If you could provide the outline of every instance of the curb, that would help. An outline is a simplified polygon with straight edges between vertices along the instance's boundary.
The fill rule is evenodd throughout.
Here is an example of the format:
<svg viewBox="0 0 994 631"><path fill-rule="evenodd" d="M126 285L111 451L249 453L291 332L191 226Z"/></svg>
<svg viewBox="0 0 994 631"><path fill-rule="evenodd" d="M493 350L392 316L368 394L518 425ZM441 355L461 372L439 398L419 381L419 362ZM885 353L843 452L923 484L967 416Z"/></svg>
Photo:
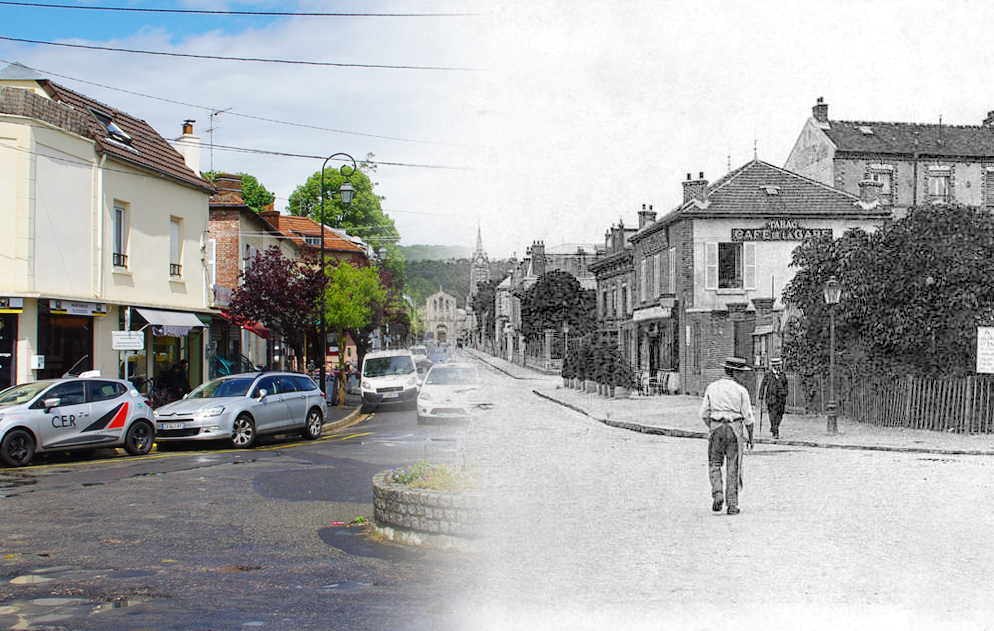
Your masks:
<svg viewBox="0 0 994 631"><path fill-rule="evenodd" d="M339 430L356 424L361 420L360 407L355 407L350 413L343 418L339 420L331 422L327 422L323 425L321 435L324 436Z"/></svg>
<svg viewBox="0 0 994 631"><path fill-rule="evenodd" d="M853 445L824 443L813 441L791 440L774 440L755 436L754 443L775 445L820 448L930 454L943 455L994 456L994 451L984 450L949 449L905 447L874 445ZM579 413L608 426L646 434L683 438L707 439L707 432L642 425L638 423L601 418L592 414L586 409L554 397L536 390L532 390L533 394Z"/></svg>

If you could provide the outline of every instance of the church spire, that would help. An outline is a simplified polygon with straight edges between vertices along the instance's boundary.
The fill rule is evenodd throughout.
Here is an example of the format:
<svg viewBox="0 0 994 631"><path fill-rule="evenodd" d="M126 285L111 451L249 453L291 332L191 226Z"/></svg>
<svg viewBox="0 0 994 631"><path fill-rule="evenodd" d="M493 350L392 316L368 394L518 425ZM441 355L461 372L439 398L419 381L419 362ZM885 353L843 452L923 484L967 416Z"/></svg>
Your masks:
<svg viewBox="0 0 994 631"><path fill-rule="evenodd" d="M482 240L481 229L479 221L478 222L478 231L476 247L476 253L481 253L483 250Z"/></svg>

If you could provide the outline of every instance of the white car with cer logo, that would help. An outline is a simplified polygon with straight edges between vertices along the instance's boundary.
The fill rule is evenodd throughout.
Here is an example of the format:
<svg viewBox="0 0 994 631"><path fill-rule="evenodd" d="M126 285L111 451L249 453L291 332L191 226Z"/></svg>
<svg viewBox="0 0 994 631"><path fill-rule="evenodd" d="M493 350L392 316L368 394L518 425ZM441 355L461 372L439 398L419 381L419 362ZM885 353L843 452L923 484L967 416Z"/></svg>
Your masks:
<svg viewBox="0 0 994 631"><path fill-rule="evenodd" d="M26 466L37 453L93 450L99 448L122 448L131 456L145 455L151 451L155 436L153 416L149 404L128 381L100 377L99 371L89 371L78 376L31 382L12 386L0 392L0 461L9 467Z"/></svg>

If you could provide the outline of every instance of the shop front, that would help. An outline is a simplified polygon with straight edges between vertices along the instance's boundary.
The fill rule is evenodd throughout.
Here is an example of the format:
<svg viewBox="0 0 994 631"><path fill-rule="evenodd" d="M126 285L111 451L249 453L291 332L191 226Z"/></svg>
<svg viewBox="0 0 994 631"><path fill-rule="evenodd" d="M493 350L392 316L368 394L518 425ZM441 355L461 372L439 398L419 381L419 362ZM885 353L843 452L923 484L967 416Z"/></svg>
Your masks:
<svg viewBox="0 0 994 631"><path fill-rule="evenodd" d="M210 315L199 316L189 312L166 311L147 308L122 308L121 313L121 330L136 330L145 332L144 349L131 352L122 352L120 378L127 378L144 390L146 386L157 381L163 373L168 372L183 359L188 360L187 377L192 388L203 382L204 368L203 364L205 337L205 331L210 323ZM124 366L128 369L125 375Z"/></svg>
<svg viewBox="0 0 994 631"><path fill-rule="evenodd" d="M92 369L94 364L94 341L95 319L107 316L107 304L81 302L65 300L43 300L38 300L37 331L38 336L36 362L31 368L36 371L36 379L58 378L71 371L76 373Z"/></svg>
<svg viewBox="0 0 994 631"><path fill-rule="evenodd" d="M18 334L18 316L23 310L23 299L3 297L0 300L0 390L16 384L16 349Z"/></svg>

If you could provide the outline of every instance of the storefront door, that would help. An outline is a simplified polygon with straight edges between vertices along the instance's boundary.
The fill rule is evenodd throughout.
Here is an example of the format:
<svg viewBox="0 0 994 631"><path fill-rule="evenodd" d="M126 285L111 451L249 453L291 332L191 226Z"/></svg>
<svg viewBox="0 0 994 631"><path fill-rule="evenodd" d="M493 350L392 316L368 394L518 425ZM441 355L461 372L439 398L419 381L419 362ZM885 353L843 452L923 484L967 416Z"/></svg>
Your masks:
<svg viewBox="0 0 994 631"><path fill-rule="evenodd" d="M14 314L1 314L0 319L0 389L14 385L16 380L15 359L15 351L16 347L18 315Z"/></svg>

